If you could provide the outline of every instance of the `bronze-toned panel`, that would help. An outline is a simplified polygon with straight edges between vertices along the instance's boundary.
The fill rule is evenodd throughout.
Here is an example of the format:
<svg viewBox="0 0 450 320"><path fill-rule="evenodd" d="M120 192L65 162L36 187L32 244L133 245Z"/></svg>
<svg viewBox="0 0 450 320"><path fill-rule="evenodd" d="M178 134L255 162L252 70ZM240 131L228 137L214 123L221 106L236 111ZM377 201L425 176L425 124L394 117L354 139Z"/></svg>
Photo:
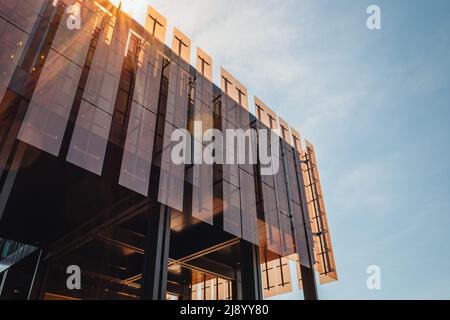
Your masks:
<svg viewBox="0 0 450 320"><path fill-rule="evenodd" d="M240 172L240 187L241 199L243 199L241 205L242 229L242 238L256 245L259 245L257 220L256 199L255 189L254 182L254 177L246 171L241 169Z"/></svg>
<svg viewBox="0 0 450 320"><path fill-rule="evenodd" d="M223 230L237 237L242 238L241 215L241 205L240 192L239 188L223 180Z"/></svg>
<svg viewBox="0 0 450 320"><path fill-rule="evenodd" d="M283 140L289 144L290 145L292 145L291 135L290 130L290 128L287 122L280 117L278 117L279 125L279 133Z"/></svg>
<svg viewBox="0 0 450 320"><path fill-rule="evenodd" d="M162 72L163 56L160 52L151 47L150 42L144 42L140 51L139 54L136 73L136 81L135 79L133 98L136 102L153 113L157 113L158 106Z"/></svg>
<svg viewBox="0 0 450 320"><path fill-rule="evenodd" d="M18 139L58 157L67 123L75 96L82 70L81 68L68 60L68 59L51 49L31 101L20 130L18 134Z"/></svg>
<svg viewBox="0 0 450 320"><path fill-rule="evenodd" d="M76 2L75 6L79 9L84 22L81 29L69 30L64 22L60 24L44 67L18 135L18 139L42 150L58 156L68 120L75 96L92 35L92 33L97 16L91 9ZM63 21L68 16L64 15Z"/></svg>
<svg viewBox="0 0 450 320"><path fill-rule="evenodd" d="M125 55L125 51L129 33L129 29L127 22L123 16L119 16L119 18L113 17L109 17L107 22L100 35L90 72L88 78L83 98L87 101L108 113L113 114L120 76Z"/></svg>
<svg viewBox="0 0 450 320"><path fill-rule="evenodd" d="M2 49L0 52L0 101L2 100L14 73L15 69L21 58L26 43L29 37L26 33L4 20L0 18L0 45Z"/></svg>
<svg viewBox="0 0 450 320"><path fill-rule="evenodd" d="M292 143L296 151L301 154L302 152L301 137L300 133L293 128L291 126L292 142Z"/></svg>
<svg viewBox="0 0 450 320"><path fill-rule="evenodd" d="M38 16L43 4L44 4L45 0L0 0L0 16L14 25L23 30L27 33L30 34Z"/></svg>
<svg viewBox="0 0 450 320"><path fill-rule="evenodd" d="M172 61L169 67L170 68L169 81L169 88L165 121L180 129L185 129L187 125L187 111L191 77L184 69Z"/></svg>
<svg viewBox="0 0 450 320"><path fill-rule="evenodd" d="M171 137L173 132L178 129L186 129L187 125L188 103L189 96L190 78L189 74L173 61L169 66L169 86L166 113L165 116L165 129L163 145L159 190L158 199L159 202L179 211L183 211L184 180L185 174L185 163L175 164L172 158L172 150L180 142L172 142Z"/></svg>
<svg viewBox="0 0 450 320"><path fill-rule="evenodd" d="M158 200L159 202L179 211L183 211L184 180L185 176L185 164L175 164L171 156L173 149L180 142L173 142L171 139L172 134L177 128L168 122L165 122L163 146L161 165L160 181L159 185Z"/></svg>
<svg viewBox="0 0 450 320"><path fill-rule="evenodd" d="M311 220L312 230L315 235L314 242L314 250L317 268L320 275L320 282L322 284L338 280L330 236L320 180L317 168L317 163L314 148L312 144L306 141L306 149L303 158L304 162L303 167L303 173L305 181L305 185L307 192L307 199Z"/></svg>
<svg viewBox="0 0 450 320"><path fill-rule="evenodd" d="M259 97L254 96L255 109L255 113L258 120L259 120L267 127L274 130L278 129L277 116L277 114L272 110L263 102L258 98Z"/></svg>
<svg viewBox="0 0 450 320"><path fill-rule="evenodd" d="M163 43L165 43L166 34L167 26L167 19L164 17L157 11L152 7L148 6L146 19L145 22L145 29L152 35Z"/></svg>
<svg viewBox="0 0 450 320"><path fill-rule="evenodd" d="M279 212L287 216L289 215L289 210L286 185L286 179L284 169L284 163L282 159L279 159L279 170L275 173L274 174L275 183L275 187L277 198L277 208Z"/></svg>
<svg viewBox="0 0 450 320"><path fill-rule="evenodd" d="M191 40L177 28L174 28L173 32L172 49L175 53L188 63L190 63L191 44Z"/></svg>
<svg viewBox="0 0 450 320"><path fill-rule="evenodd" d="M119 180L119 184L127 188L148 197L148 194L154 141L156 126L156 115L137 103L133 101L130 113L130 118L128 126L126 139Z"/></svg>
<svg viewBox="0 0 450 320"><path fill-rule="evenodd" d="M100 35L89 75L83 97L82 107L92 117L86 120L80 109L67 156L67 161L96 174L101 175L112 118L124 59L129 30L128 23L123 16L116 17L110 16L105 16L105 22ZM87 140L90 136L96 137L95 142Z"/></svg>
<svg viewBox="0 0 450 320"><path fill-rule="evenodd" d="M248 93L247 88L243 85L233 76L226 70L222 66L221 71L221 89L236 102L248 111L249 110L248 97Z"/></svg>
<svg viewBox="0 0 450 320"><path fill-rule="evenodd" d="M211 82L213 81L212 74L213 69L212 62L212 58L207 54L200 48L197 48L196 68L198 72Z"/></svg>
<svg viewBox="0 0 450 320"><path fill-rule="evenodd" d="M239 187L239 166L237 163L237 152L238 152L234 137L225 135L228 129L236 129L237 115L237 106L236 102L232 100L228 95L222 94L222 133L224 134L223 149L224 162L222 166L223 175L223 179L237 187Z"/></svg>
<svg viewBox="0 0 450 320"><path fill-rule="evenodd" d="M281 240L280 228L278 221L278 213L276 205L276 197L275 190L264 183L262 183L262 188L263 206L265 223L267 248L268 250L281 256L283 255Z"/></svg>
<svg viewBox="0 0 450 320"><path fill-rule="evenodd" d="M278 212L278 217L279 221L281 238L282 242L281 241L282 247L282 256L284 257L289 256L295 253L294 241L294 237L293 237L291 220L290 216L287 216L280 212Z"/></svg>
<svg viewBox="0 0 450 320"><path fill-rule="evenodd" d="M194 160L192 170L192 216L211 225L213 224L214 198L213 190L214 180L214 166L203 161L204 152L213 153L212 147L208 144L210 143L203 140L204 133L208 130L213 128L213 117L211 107L204 104L196 97L194 106L194 110L189 127L190 132L193 138L193 148Z"/></svg>
<svg viewBox="0 0 450 320"><path fill-rule="evenodd" d="M213 186L214 183L213 178L213 166L208 164L193 164L192 193L192 216L208 224L213 225L213 212L214 207Z"/></svg>
<svg viewBox="0 0 450 320"><path fill-rule="evenodd" d="M102 172L104 158L112 117L111 115L83 100L82 100L71 143L71 147L66 160L100 176Z"/></svg>

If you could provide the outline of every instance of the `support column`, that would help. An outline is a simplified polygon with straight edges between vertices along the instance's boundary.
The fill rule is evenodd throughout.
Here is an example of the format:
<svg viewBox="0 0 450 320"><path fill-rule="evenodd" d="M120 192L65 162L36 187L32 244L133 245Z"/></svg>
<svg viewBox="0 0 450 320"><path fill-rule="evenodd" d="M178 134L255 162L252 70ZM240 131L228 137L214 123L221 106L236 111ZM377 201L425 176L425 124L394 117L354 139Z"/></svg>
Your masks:
<svg viewBox="0 0 450 320"><path fill-rule="evenodd" d="M240 268L240 284L241 300L262 300L263 298L261 275L260 260L258 247L246 241L242 240L241 239L240 248L241 263Z"/></svg>
<svg viewBox="0 0 450 320"><path fill-rule="evenodd" d="M318 300L318 294L315 276L314 271L314 269L309 268L302 265L301 266L301 272L303 288L304 298L306 300Z"/></svg>
<svg viewBox="0 0 450 320"><path fill-rule="evenodd" d="M147 233L143 274L141 299L146 300L166 300L167 282L167 277L170 242L170 229L171 213L169 208L163 205L158 204L157 206L150 206L158 209L149 213L149 225Z"/></svg>

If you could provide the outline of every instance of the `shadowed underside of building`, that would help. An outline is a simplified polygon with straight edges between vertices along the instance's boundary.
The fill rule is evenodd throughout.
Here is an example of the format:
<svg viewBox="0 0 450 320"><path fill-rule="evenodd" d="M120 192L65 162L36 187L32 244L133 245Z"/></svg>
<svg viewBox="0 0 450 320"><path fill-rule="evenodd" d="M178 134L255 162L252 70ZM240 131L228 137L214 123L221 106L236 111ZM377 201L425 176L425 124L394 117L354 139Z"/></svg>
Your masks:
<svg viewBox="0 0 450 320"><path fill-rule="evenodd" d="M300 135L259 99L254 97L255 116L249 112L249 99L247 89L223 68L220 88L212 83L212 59L199 48L196 53L196 68L190 65L191 41L178 30L174 30L171 49L164 44L167 21L151 7L144 27L107 1L45 0L0 1L0 299L157 299L208 300L261 299L289 292L296 286L302 287L305 299L317 299L316 278L323 284L337 279L336 271L314 149L309 142L302 144ZM270 175L262 174L263 164L213 164L199 163L176 165L170 158L175 145L170 138L176 129L185 129L196 137L194 123L202 122L201 135L212 128L223 132L228 129L278 130L279 147L272 147L270 156L280 167ZM71 278L71 266L80 267L81 289L70 290ZM196 141L205 149L211 147L203 141ZM259 150L262 142L257 138L254 147ZM231 152L224 143L223 155ZM78 27L73 17L81 19Z"/></svg>

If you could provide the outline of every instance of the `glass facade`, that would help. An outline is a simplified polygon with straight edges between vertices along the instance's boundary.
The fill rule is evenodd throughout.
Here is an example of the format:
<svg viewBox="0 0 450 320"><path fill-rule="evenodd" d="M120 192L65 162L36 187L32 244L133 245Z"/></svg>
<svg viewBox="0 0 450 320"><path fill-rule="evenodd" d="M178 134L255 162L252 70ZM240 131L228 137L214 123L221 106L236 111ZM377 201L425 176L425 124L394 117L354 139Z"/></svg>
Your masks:
<svg viewBox="0 0 450 320"><path fill-rule="evenodd" d="M252 298L270 297L292 291L294 282L302 283L302 268L317 268L323 283L337 279L336 271L314 150L310 143L303 151L298 133L284 130L278 135L277 115L255 97L256 117L249 112L248 90L226 70L222 70L221 88L212 83L212 59L198 48L196 69L189 64L190 40L178 30L174 34L173 49L161 43L168 22L151 7L145 28L121 12L108 1L46 0L0 1L0 138L0 274L5 290L0 292L0 299L17 298L60 300L91 299L170 299L219 300L244 299L250 294L248 279L259 279L261 291ZM19 297L14 295L16 280L22 271L37 276L29 290ZM81 291L67 288L67 269L75 265L81 270ZM69 28L67 22L78 13L82 22L79 28ZM186 141L174 141L173 136L181 132L189 134ZM174 152L178 152L183 145L182 164L174 161ZM291 263L297 264L297 282L290 275ZM205 154L214 159L213 163L206 163ZM263 164L261 152L271 161Z"/></svg>

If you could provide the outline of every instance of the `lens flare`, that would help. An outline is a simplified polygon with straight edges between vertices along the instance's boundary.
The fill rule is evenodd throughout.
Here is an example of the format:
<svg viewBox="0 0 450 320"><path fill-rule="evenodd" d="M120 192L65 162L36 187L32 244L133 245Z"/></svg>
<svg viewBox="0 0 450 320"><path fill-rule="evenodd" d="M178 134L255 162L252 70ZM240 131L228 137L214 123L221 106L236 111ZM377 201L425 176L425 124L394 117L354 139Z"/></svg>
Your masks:
<svg viewBox="0 0 450 320"><path fill-rule="evenodd" d="M136 7L136 1L134 0L110 0L115 6L120 7L121 7L121 10L127 13L131 16L135 15L134 14L134 10Z"/></svg>

